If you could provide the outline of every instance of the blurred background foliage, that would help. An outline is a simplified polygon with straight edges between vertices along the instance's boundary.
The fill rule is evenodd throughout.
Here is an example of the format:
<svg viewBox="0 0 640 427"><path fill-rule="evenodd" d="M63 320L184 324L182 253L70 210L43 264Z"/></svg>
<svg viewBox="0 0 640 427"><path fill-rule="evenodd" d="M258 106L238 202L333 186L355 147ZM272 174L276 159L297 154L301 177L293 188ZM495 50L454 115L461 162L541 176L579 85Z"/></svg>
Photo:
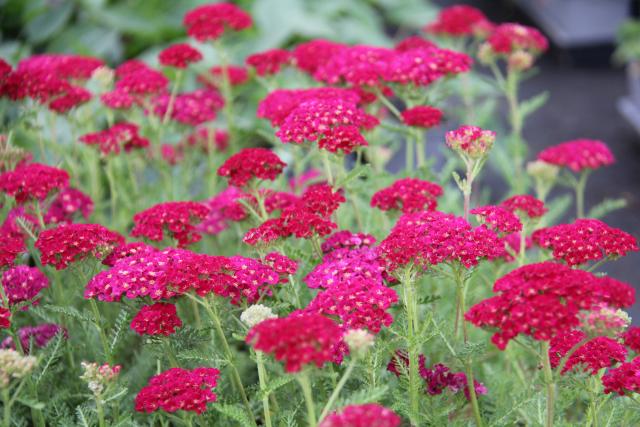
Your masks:
<svg viewBox="0 0 640 427"><path fill-rule="evenodd" d="M151 58L167 44L186 38L181 22L185 12L201 4L212 2L204 0L0 0L0 56L14 62L23 57L34 53L47 52L72 53L99 56L113 65L134 57ZM302 39L325 38L351 43L391 45L391 36L401 36L415 31L435 16L437 8L424 0L242 0L236 3L251 13L254 19L254 29L243 33L237 43L239 56L275 47L286 47Z"/></svg>

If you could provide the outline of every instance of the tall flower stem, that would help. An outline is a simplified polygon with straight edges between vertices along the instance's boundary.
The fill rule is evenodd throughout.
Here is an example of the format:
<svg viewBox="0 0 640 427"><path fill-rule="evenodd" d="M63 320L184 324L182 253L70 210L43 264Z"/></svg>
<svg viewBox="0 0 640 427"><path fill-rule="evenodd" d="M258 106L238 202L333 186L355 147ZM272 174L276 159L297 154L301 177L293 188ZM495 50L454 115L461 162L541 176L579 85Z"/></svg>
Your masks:
<svg viewBox="0 0 640 427"><path fill-rule="evenodd" d="M234 362L234 358L223 330L217 310L215 302L211 302L206 298L204 298L204 304L203 304L213 323L214 328L222 343L224 353L227 359L232 372L232 383L241 396L245 408L250 419L254 419L253 413L245 390L240 376Z"/></svg>
<svg viewBox="0 0 640 427"><path fill-rule="evenodd" d="M223 111L226 122L230 145L233 149L237 148L235 144L237 143L236 139L237 139L233 108L233 97L231 83L229 73L229 61L226 52L221 44L217 40L214 45L220 64L222 73L221 90L224 101Z"/></svg>
<svg viewBox="0 0 640 427"><path fill-rule="evenodd" d="M11 411L10 396L8 387L6 387L2 390L3 412L3 427L9 427L11 424Z"/></svg>
<svg viewBox="0 0 640 427"><path fill-rule="evenodd" d="M425 147L426 143L425 136L419 129L412 129L412 134L415 139L417 160L417 164L418 168L422 168L426 166L426 158Z"/></svg>
<svg viewBox="0 0 640 427"><path fill-rule="evenodd" d="M104 355L110 365L114 364L113 363L107 337L102 327L102 318L95 299L91 298L89 300L94 316L95 321L95 325L98 331L103 348Z"/></svg>
<svg viewBox="0 0 640 427"><path fill-rule="evenodd" d="M463 198L464 202L463 209L463 219L468 220L469 213L470 207L470 201L473 185L474 176L473 175L473 164L469 161L465 161L466 165L466 178L462 189L463 193Z"/></svg>
<svg viewBox="0 0 640 427"><path fill-rule="evenodd" d="M319 419L322 420L326 417L331 410L342 389L348 380L354 369L356 365L356 358L354 357L350 362L347 368L343 374L340 380L334 389L321 414Z"/></svg>
<svg viewBox="0 0 640 427"><path fill-rule="evenodd" d="M308 427L317 427L317 420L315 412L315 404L313 398L310 381L307 372L303 371L297 375L297 379L302 389L305 401L307 412L307 417Z"/></svg>
<svg viewBox="0 0 640 427"><path fill-rule="evenodd" d="M328 182L330 186L333 186L334 181L331 164L328 151L323 149L319 149L321 153L320 152L326 177Z"/></svg>
<svg viewBox="0 0 640 427"><path fill-rule="evenodd" d="M406 268L402 280L405 308L407 315L407 342L409 362L409 388L410 418L413 425L418 425L419 421L419 395L420 391L419 362L419 351L416 333L418 326L417 299L415 293L415 282L410 268Z"/></svg>
<svg viewBox="0 0 640 427"><path fill-rule="evenodd" d="M98 395L95 399L96 405L96 409L98 417L98 423L99 427L104 427L106 426L104 413L104 409L99 397Z"/></svg>
<svg viewBox="0 0 640 427"><path fill-rule="evenodd" d="M524 169L525 147L522 134L523 126L522 113L520 110L520 105L518 99L519 72L510 69L507 74L506 83L506 95L509 107L511 130L511 140L515 179L514 181L515 185L514 191L521 194L526 189Z"/></svg>
<svg viewBox="0 0 640 427"><path fill-rule="evenodd" d="M549 351L550 345L548 341L543 341L541 347L541 355L543 366L543 372L547 395L546 406L546 418L545 427L552 427L554 423L554 413L555 391L555 385L549 357Z"/></svg>
<svg viewBox="0 0 640 427"><path fill-rule="evenodd" d="M585 217L584 200L584 196L586 185L589 175L589 170L587 169L582 171L575 185L576 209L576 215L578 219Z"/></svg>
<svg viewBox="0 0 640 427"><path fill-rule="evenodd" d="M267 388L266 379L266 372L263 359L262 352L256 350L256 365L257 363L260 390L262 394L262 400L265 423L265 427L272 427L271 414L269 402L269 397L266 392Z"/></svg>

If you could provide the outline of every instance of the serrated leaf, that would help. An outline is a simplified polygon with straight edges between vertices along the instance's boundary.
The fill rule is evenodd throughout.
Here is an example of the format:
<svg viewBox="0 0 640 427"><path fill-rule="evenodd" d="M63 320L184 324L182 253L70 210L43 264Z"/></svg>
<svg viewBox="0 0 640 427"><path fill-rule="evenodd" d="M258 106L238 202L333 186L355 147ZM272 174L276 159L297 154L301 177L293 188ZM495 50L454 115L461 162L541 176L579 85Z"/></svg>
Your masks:
<svg viewBox="0 0 640 427"><path fill-rule="evenodd" d="M588 218L594 218L598 219L603 217L614 211L624 208L628 205L627 200L623 198L619 198L615 199L606 199L601 202L590 209L587 215Z"/></svg>
<svg viewBox="0 0 640 427"><path fill-rule="evenodd" d="M549 91L545 91L541 93L526 100L521 102L520 107L520 112L523 122L528 116L536 111L544 105L547 101L549 97Z"/></svg>
<svg viewBox="0 0 640 427"><path fill-rule="evenodd" d="M217 404L212 406L215 410L239 423L240 426L245 427L253 427L253 424L247 414L239 407L234 405L224 404Z"/></svg>
<svg viewBox="0 0 640 427"><path fill-rule="evenodd" d="M25 397L18 397L16 400L22 404L36 410L41 410L45 408L45 404L41 402Z"/></svg>
<svg viewBox="0 0 640 427"><path fill-rule="evenodd" d="M357 167L353 169L344 177L336 182L336 187L340 188L345 187L349 183L354 180L362 176L367 177L370 173L370 165L366 164Z"/></svg>
<svg viewBox="0 0 640 427"><path fill-rule="evenodd" d="M487 346L485 342L480 342L476 343L472 342L466 342L457 352L458 356L462 359L471 358L483 355L486 352Z"/></svg>
<svg viewBox="0 0 640 427"><path fill-rule="evenodd" d="M62 314L80 321L94 323L94 319L93 316L83 313L79 312L78 310L73 307L69 306L64 307L53 305L47 305L43 307L46 311L47 310Z"/></svg>
<svg viewBox="0 0 640 427"><path fill-rule="evenodd" d="M350 405L355 405L367 403L377 402L381 400L388 392L389 386L385 385L377 387L370 389L365 389L359 390L340 400L336 403L335 407L342 407Z"/></svg>
<svg viewBox="0 0 640 427"><path fill-rule="evenodd" d="M278 377L271 381L267 385L266 389L262 391L262 397L265 397L276 391L276 390L293 381L293 377L289 376L281 376L283 377Z"/></svg>

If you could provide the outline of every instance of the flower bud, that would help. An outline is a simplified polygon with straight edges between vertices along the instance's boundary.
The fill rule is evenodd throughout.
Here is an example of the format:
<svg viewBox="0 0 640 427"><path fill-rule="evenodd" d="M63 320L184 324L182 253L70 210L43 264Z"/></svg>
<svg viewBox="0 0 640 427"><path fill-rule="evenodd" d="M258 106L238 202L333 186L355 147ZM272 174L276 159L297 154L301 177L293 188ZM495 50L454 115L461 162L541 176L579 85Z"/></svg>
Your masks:
<svg viewBox="0 0 640 427"><path fill-rule="evenodd" d="M244 323L250 328L251 328L265 320L277 317L270 308L261 304L256 304L250 306L245 310L241 313L240 320Z"/></svg>
<svg viewBox="0 0 640 427"><path fill-rule="evenodd" d="M589 336L604 336L615 337L629 326L631 322L631 318L624 310L612 308L603 304L595 307L591 310L580 313L581 327Z"/></svg>
<svg viewBox="0 0 640 427"><path fill-rule="evenodd" d="M115 380L118 376L122 367L119 365L110 366L109 364L105 364L99 365L93 362L80 362L83 369L83 374L79 377L88 384L87 385L90 390L95 396L99 396L103 392L107 385Z"/></svg>
<svg viewBox="0 0 640 427"><path fill-rule="evenodd" d="M490 44L485 42L480 45L477 56L480 63L487 65L494 62L496 57L494 52Z"/></svg>
<svg viewBox="0 0 640 427"><path fill-rule="evenodd" d="M454 130L447 132L445 137L447 145L462 156L472 160L476 160L481 158L488 154L494 144L496 137L495 132L488 130L484 130L476 126L468 126L466 125Z"/></svg>
<svg viewBox="0 0 640 427"><path fill-rule="evenodd" d="M32 356L24 356L12 349L2 349L0 352L0 388L5 388L9 386L12 379L21 379L31 372L36 365L37 359Z"/></svg>
<svg viewBox="0 0 640 427"><path fill-rule="evenodd" d="M91 77L96 81L97 81L100 86L104 88L109 88L113 82L115 74L113 70L105 65L94 70Z"/></svg>
<svg viewBox="0 0 640 427"><path fill-rule="evenodd" d="M527 51L518 50L508 55L508 69L515 71L524 71L528 69L533 65L534 59L533 55Z"/></svg>

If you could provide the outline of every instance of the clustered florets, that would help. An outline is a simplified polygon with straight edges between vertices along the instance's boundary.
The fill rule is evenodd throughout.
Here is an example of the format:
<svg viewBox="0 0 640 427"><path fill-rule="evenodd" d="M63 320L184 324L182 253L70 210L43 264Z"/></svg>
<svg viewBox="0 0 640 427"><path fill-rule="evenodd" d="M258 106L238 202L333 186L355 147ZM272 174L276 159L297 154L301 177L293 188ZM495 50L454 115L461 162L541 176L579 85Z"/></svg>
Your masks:
<svg viewBox="0 0 640 427"><path fill-rule="evenodd" d="M435 183L415 178L404 178L394 182L391 186L379 190L372 196L371 203L371 207L376 207L383 211L394 210L398 210L404 213L414 213L426 210L431 211L437 209L437 198L443 194L442 187Z"/></svg>
<svg viewBox="0 0 640 427"><path fill-rule="evenodd" d="M283 169L286 165L275 153L268 149L262 148L246 148L227 159L224 163L218 170L218 175L228 178L230 185L241 187L245 186L254 178L261 180L273 180L282 173Z"/></svg>
<svg viewBox="0 0 640 427"><path fill-rule="evenodd" d="M0 175L0 190L12 197L19 203L24 203L31 200L43 201L52 193L67 187L69 180L69 176L67 172L61 169L37 163L28 163L18 166L15 170L5 172Z"/></svg>
<svg viewBox="0 0 640 427"><path fill-rule="evenodd" d="M91 197L81 191L71 187L67 187L60 192L51 203L44 217L45 224L69 224L73 222L76 214L80 214L84 219L88 219L94 209L94 205Z"/></svg>
<svg viewBox="0 0 640 427"><path fill-rule="evenodd" d="M601 369L611 367L619 362L623 362L626 360L627 352L626 348L614 339L607 337L598 337L591 339L587 339L587 334L579 330L569 330L553 338L550 342L549 356L552 368L556 368L564 361L564 365L561 373L565 373L572 370L575 367L579 367L595 376ZM569 355L568 359L565 357Z"/></svg>
<svg viewBox="0 0 640 427"><path fill-rule="evenodd" d="M545 149L538 154L538 159L557 166L568 168L574 172L580 172L586 169L595 169L613 164L616 160L607 145L600 141L594 140L581 139L579 140L569 141Z"/></svg>
<svg viewBox="0 0 640 427"><path fill-rule="evenodd" d="M21 265L6 270L2 275L2 285L9 304L12 305L28 301L32 302L37 297L41 290L49 287L49 280L38 268Z"/></svg>
<svg viewBox="0 0 640 427"><path fill-rule="evenodd" d="M552 249L554 259L562 260L571 266L583 264L589 261L595 261L609 257L613 258L623 256L632 251L638 251L638 243L633 236L619 229L614 228L597 219L579 219L571 224L561 224L536 230L532 236L535 243L544 248Z"/></svg>
<svg viewBox="0 0 640 427"><path fill-rule="evenodd" d="M401 423L400 417L391 410L375 403L347 406L338 411L330 414L319 423L319 427L398 427Z"/></svg>
<svg viewBox="0 0 640 427"><path fill-rule="evenodd" d="M161 303L156 303L149 306L143 306L137 314L133 318L131 324L131 328L140 335L162 335L167 336L175 333L176 328L182 327L182 321L178 315L175 304Z"/></svg>
<svg viewBox="0 0 640 427"><path fill-rule="evenodd" d="M152 377L147 385L140 390L135 399L135 411L151 413L159 409L171 413L179 410L195 412L199 414L204 412L208 403L216 401L216 394L211 390L216 387L220 371L214 368L198 368L191 370L180 368L172 368Z"/></svg>
<svg viewBox="0 0 640 427"><path fill-rule="evenodd" d="M184 43L179 43L166 48L159 53L158 58L161 65L184 69L191 63L199 62L203 58L201 53L199 51L188 44Z"/></svg>
<svg viewBox="0 0 640 427"><path fill-rule="evenodd" d="M28 326L18 329L17 334L22 349L25 353L29 353L30 349L43 348L55 337L60 333L64 338L68 338L68 334L67 330L58 324L50 323L46 323L35 326ZM2 348L16 349L16 344L11 336L3 340L1 344Z"/></svg>
<svg viewBox="0 0 640 427"><path fill-rule="evenodd" d="M135 149L142 149L149 146L149 140L139 135L137 125L129 122L121 122L105 130L87 134L80 137L80 141L88 145L97 145L101 153L107 155L111 153L118 154L122 150L129 152Z"/></svg>
<svg viewBox="0 0 640 427"><path fill-rule="evenodd" d="M196 230L196 225L206 217L209 211L207 207L203 204L190 201L182 202L167 202L158 204L146 210L135 214L133 218L135 225L131 233L133 237L145 237L153 241L162 241L165 236L165 228L171 238L175 240L178 247L185 247L200 240L201 236Z"/></svg>

